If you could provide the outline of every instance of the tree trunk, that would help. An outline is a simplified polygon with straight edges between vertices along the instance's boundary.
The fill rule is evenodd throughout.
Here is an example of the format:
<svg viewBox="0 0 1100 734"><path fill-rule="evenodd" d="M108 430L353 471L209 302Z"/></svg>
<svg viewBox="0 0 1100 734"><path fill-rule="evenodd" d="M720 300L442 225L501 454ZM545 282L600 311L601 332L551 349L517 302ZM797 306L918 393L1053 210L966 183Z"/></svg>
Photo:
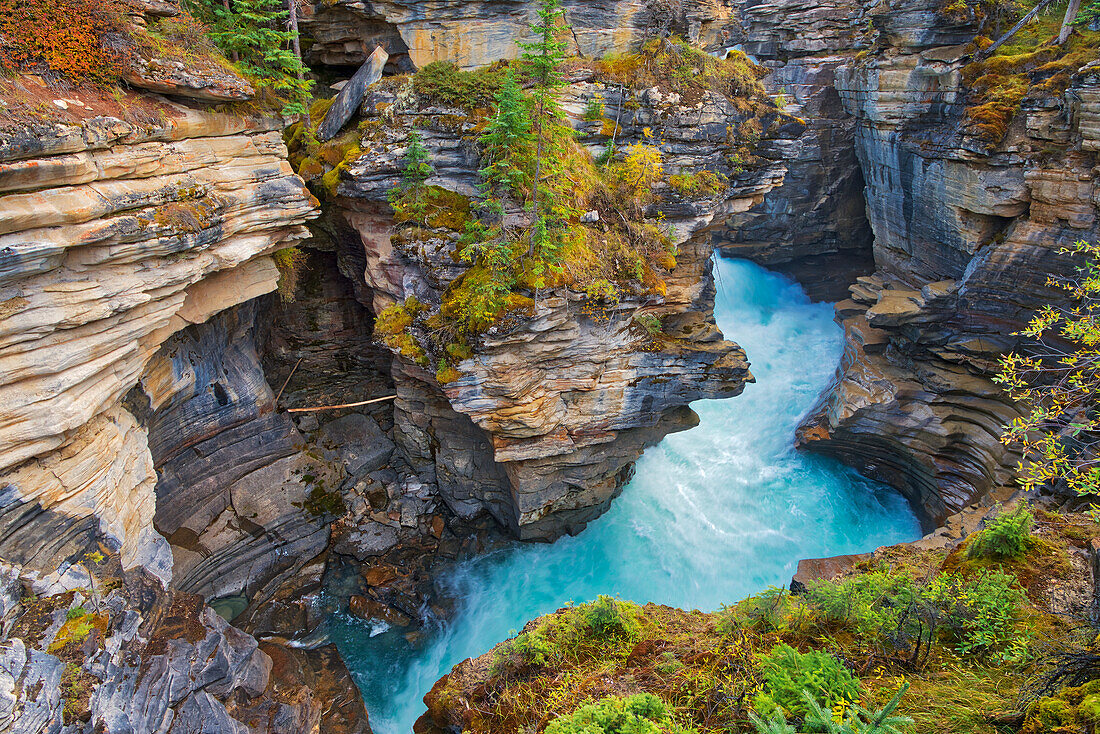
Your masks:
<svg viewBox="0 0 1100 734"><path fill-rule="evenodd" d="M1051 0L1041 0L1038 4L1018 22L1003 36L984 51L979 51L975 56L976 59L980 59L985 58L993 54L996 50L1013 36L1037 14Z"/></svg>
<svg viewBox="0 0 1100 734"><path fill-rule="evenodd" d="M292 48L300 63L302 60L302 56L299 33L298 12L298 7L297 0L287 0L288 10L289 10L288 27L292 34ZM300 67L297 74L299 79L304 79L304 70Z"/></svg>
<svg viewBox="0 0 1100 734"><path fill-rule="evenodd" d="M1070 0L1063 21L1058 38L1058 45L1066 43L1072 31L1074 22L1078 13L1080 6L1080 0Z"/></svg>
<svg viewBox="0 0 1100 734"><path fill-rule="evenodd" d="M223 0L223 6L227 13L231 15L233 11L230 0ZM235 63L239 62L239 53L235 50L231 52L232 61Z"/></svg>

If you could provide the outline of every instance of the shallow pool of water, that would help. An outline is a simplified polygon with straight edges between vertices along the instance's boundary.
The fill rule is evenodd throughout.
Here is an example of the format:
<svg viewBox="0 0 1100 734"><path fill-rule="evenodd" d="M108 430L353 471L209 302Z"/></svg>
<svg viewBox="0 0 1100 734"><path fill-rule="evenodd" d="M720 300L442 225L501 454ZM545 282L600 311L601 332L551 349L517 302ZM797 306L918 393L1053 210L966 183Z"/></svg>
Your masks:
<svg viewBox="0 0 1100 734"><path fill-rule="evenodd" d="M745 348L757 380L735 399L693 403L702 421L697 428L668 437L639 460L636 475L610 510L578 536L547 545L519 545L465 563L442 580L460 604L454 618L414 650L396 631L377 634L378 628L345 615L331 617L329 628L364 696L376 734L408 734L423 709L422 698L438 678L463 659L483 653L531 619L572 601L589 601L599 594L710 611L767 587L788 583L799 559L857 552L920 537L919 522L900 495L833 461L792 450L794 429L832 377L842 351L842 334L828 304L811 304L796 284L747 262L720 260L715 264L718 289L715 312L722 333Z"/></svg>

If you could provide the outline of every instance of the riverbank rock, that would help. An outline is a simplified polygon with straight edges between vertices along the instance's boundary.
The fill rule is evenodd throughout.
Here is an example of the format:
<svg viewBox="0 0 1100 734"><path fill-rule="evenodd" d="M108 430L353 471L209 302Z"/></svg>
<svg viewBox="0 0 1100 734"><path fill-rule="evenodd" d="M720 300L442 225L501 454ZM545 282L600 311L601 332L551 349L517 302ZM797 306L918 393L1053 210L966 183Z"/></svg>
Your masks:
<svg viewBox="0 0 1100 734"><path fill-rule="evenodd" d="M658 205L678 252L660 295L624 295L616 304L595 314L585 294L559 288L542 292L527 316L492 329L478 339L474 355L458 364L456 378L440 384L433 365L426 367L398 352L393 361L395 440L414 473L435 487L451 512L464 521L487 512L519 538L548 540L578 530L609 507L643 450L671 432L692 427L697 420L686 404L696 399L736 396L750 377L743 351L723 339L714 324L709 231L726 213L747 210L783 181L783 164L764 159L721 192L690 198L672 193ZM336 230L340 258L361 267L374 314L410 297L437 308L448 288L469 266L453 255L454 243L435 233L417 247L395 246L387 196L398 180L406 135L403 116L415 116L437 174L427 181L462 203L475 193L480 164L475 148L466 142L479 122L464 110L404 103L405 93L385 86L364 102L364 120L346 161L325 179L332 204L346 222ZM653 138L672 168L686 172L729 165L722 156L729 128L742 123L746 114L731 100L710 91L688 104L668 90L620 91L605 85L582 82L570 88L565 102L585 144L594 150L606 140L597 124L582 122L580 112L594 95L602 94L605 109L620 111L620 146ZM777 146L802 134L804 126L772 108L766 141ZM656 335L644 334L634 318L644 312L662 324Z"/></svg>
<svg viewBox="0 0 1100 734"><path fill-rule="evenodd" d="M348 673L331 649L307 653L268 643L263 644L221 619L195 595L164 591L157 582L130 575L122 585L109 576L120 570L116 558L89 562L100 590L34 595L35 579L5 565L4 586L20 599L7 609L5 630L0 642L0 724L10 731L196 731L286 733L316 730L323 717L330 731L366 734L370 731L361 701L333 683L348 679Z"/></svg>

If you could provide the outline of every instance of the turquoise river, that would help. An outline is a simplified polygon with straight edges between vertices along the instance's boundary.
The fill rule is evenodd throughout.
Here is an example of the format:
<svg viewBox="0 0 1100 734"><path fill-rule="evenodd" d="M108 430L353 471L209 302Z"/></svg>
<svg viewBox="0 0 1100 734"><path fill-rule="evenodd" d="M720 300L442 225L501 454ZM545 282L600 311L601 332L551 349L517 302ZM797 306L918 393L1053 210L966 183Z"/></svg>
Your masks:
<svg viewBox="0 0 1100 734"><path fill-rule="evenodd" d="M554 610L571 600L582 603L602 593L640 602L655 602L710 611L767 587L788 583L799 559L857 552L919 537L919 524L903 497L833 461L793 450L794 429L832 378L843 348L842 332L833 320L830 304L811 304L798 286L747 261L717 260L716 319L725 336L746 349L756 380L738 398L692 404L702 421L697 428L668 437L639 460L636 474L612 508L577 537L568 537L549 545L515 545L462 564L442 581L460 602L455 615L414 648L402 636L340 614L330 619L330 630L364 695L375 734L410 734L414 720L424 712L422 697L456 662L483 653L534 617Z"/></svg>

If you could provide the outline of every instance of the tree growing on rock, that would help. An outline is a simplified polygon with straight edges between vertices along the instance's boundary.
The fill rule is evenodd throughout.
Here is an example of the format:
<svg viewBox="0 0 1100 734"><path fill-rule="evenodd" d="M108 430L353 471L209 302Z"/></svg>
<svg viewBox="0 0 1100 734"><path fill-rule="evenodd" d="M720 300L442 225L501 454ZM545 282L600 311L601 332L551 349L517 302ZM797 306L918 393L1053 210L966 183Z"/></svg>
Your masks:
<svg viewBox="0 0 1100 734"><path fill-rule="evenodd" d="M563 116L559 99L561 91L567 84L560 68L565 56L566 42L559 40L568 29L564 19L564 13L559 0L540 0L536 21L530 26L536 40L519 44L524 51L521 58L521 66L533 83L531 94L531 106L536 146L532 187L532 203L536 217L540 215L540 184L544 175L551 139L560 127Z"/></svg>
<svg viewBox="0 0 1100 734"><path fill-rule="evenodd" d="M409 132L406 151L403 157L401 183L389 192L389 201L398 213L420 224L424 224L427 212L427 203L424 195L427 181L436 171L430 163L430 155L424 144L423 137L419 131L414 129Z"/></svg>
<svg viewBox="0 0 1100 734"><path fill-rule="evenodd" d="M298 36L296 27L287 27L287 20L291 14L283 0L184 0L187 7L194 15L210 25L210 36L223 52L230 55L244 73L286 101L283 114L306 114L313 82L307 78L305 68L298 53Z"/></svg>
<svg viewBox="0 0 1100 734"><path fill-rule="evenodd" d="M480 140L487 163L479 172L490 191L497 187L516 192L523 191L530 186L531 177L526 171L523 162L533 140L531 119L527 107L527 102L519 85L515 79L513 71L509 68L501 89L496 98L497 113L486 129Z"/></svg>
<svg viewBox="0 0 1100 734"><path fill-rule="evenodd" d="M1051 305L1044 306L1020 334L1035 340L1036 350L1027 354L1013 353L1002 358L1000 374L994 378L1020 406L1022 414L1007 426L1001 440L1007 445L1017 446L1025 457L1019 464L1019 481L1028 489L1044 486L1071 490L1082 496L1100 496L1100 326L1100 246L1082 241L1062 251L1082 255L1086 262L1071 278L1051 278L1048 283L1066 293L1072 305L1062 307Z"/></svg>

